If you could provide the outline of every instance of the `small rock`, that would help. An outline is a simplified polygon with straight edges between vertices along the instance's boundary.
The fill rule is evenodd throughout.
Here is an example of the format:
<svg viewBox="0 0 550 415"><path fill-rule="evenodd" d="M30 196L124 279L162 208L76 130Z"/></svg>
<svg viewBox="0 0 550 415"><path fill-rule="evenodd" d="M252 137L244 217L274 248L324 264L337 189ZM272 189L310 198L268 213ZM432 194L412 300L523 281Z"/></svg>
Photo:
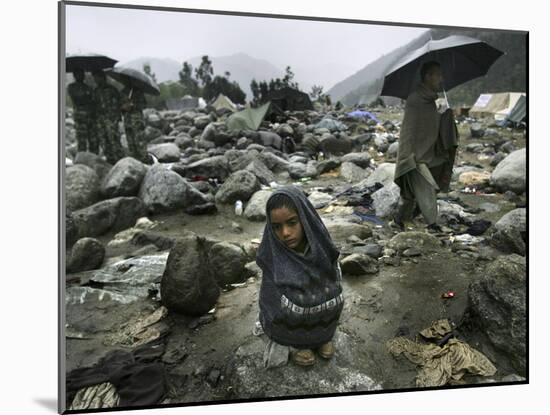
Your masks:
<svg viewBox="0 0 550 415"><path fill-rule="evenodd" d="M105 248L101 242L93 238L86 237L78 240L72 248L70 258L68 262L67 270L74 273L84 271L100 268L103 262L105 255Z"/></svg>
<svg viewBox="0 0 550 415"><path fill-rule="evenodd" d="M346 275L352 275L354 276L368 274L373 274L378 272L378 265L376 260L367 255L363 254L352 254L343 259L340 263L341 265L342 273Z"/></svg>
<svg viewBox="0 0 550 415"><path fill-rule="evenodd" d="M232 232L237 233L242 233L243 231L242 227L237 223L236 222L232 222L231 224L231 228Z"/></svg>
<svg viewBox="0 0 550 415"><path fill-rule="evenodd" d="M220 378L221 374L221 371L218 369L215 369L211 370L206 379L206 382L212 387L216 387Z"/></svg>
<svg viewBox="0 0 550 415"><path fill-rule="evenodd" d="M480 138L484 136L485 135L485 131L479 123L475 123L470 126L470 131L472 139L473 138Z"/></svg>

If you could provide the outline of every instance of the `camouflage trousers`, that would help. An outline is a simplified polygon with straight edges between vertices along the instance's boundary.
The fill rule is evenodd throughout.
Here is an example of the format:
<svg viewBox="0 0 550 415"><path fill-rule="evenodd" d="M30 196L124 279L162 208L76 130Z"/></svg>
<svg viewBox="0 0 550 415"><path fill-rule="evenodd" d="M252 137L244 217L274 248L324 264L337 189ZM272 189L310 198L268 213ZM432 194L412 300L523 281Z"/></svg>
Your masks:
<svg viewBox="0 0 550 415"><path fill-rule="evenodd" d="M77 147L78 152L85 151L89 151L96 154L99 154L99 141L96 132L95 125L95 121L90 111L80 109L76 109L74 113L74 120L76 133Z"/></svg>
<svg viewBox="0 0 550 415"><path fill-rule="evenodd" d="M129 112L124 117L124 124L129 151L130 155L136 159L143 162L147 162L148 158L147 153L146 142L144 133L145 127L145 123L141 112Z"/></svg>
<svg viewBox="0 0 550 415"><path fill-rule="evenodd" d="M125 154L121 143L118 125L118 120L106 117L99 116L97 119L97 131L104 154L108 162L114 165L119 159L123 158Z"/></svg>

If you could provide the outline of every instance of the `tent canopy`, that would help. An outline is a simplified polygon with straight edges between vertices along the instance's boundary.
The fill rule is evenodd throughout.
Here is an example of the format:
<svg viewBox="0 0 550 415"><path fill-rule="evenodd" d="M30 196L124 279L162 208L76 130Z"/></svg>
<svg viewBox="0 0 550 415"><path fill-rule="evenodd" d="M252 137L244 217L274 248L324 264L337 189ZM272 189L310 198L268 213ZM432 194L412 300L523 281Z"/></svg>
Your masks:
<svg viewBox="0 0 550 415"><path fill-rule="evenodd" d="M211 105L217 110L225 109L230 111L234 113L237 109L234 103L226 96L220 93L216 99Z"/></svg>
<svg viewBox="0 0 550 415"><path fill-rule="evenodd" d="M521 122L525 121L527 113L527 100L526 96L522 95L508 115L507 120L517 124Z"/></svg>
<svg viewBox="0 0 550 415"><path fill-rule="evenodd" d="M481 94L469 112L470 115L476 117L488 117L492 116L497 120L504 120L510 113L520 98L526 94L518 92L504 92L502 93L492 93Z"/></svg>
<svg viewBox="0 0 550 415"><path fill-rule="evenodd" d="M271 101L273 106L277 107L283 111L294 111L313 110L313 104L312 104L308 94L289 87L283 87L283 88L273 91L267 94L266 101Z"/></svg>
<svg viewBox="0 0 550 415"><path fill-rule="evenodd" d="M257 130L263 121L270 109L271 103L269 102L257 108L253 108L249 106L241 111L234 113L226 119L226 125L229 131L252 130Z"/></svg>

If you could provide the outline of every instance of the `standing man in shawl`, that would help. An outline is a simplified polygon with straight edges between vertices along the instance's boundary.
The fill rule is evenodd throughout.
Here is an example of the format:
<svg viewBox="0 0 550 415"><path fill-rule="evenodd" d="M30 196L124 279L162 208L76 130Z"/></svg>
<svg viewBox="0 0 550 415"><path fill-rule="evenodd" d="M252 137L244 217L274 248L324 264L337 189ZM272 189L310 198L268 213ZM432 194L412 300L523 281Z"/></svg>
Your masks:
<svg viewBox="0 0 550 415"><path fill-rule="evenodd" d="M124 126L130 155L136 159L144 163L148 161L145 138L144 134L145 128L145 122L143 114L143 110L146 106L146 101L144 93L141 89L137 88L126 87L122 92L122 110L124 114Z"/></svg>
<svg viewBox="0 0 550 415"><path fill-rule="evenodd" d="M115 164L120 158L124 157L124 151L121 144L118 124L121 118L121 103L120 94L118 90L107 82L105 73L101 70L93 71L93 76L97 86L94 92L94 99L97 110L97 130L105 157L110 164Z"/></svg>
<svg viewBox="0 0 550 415"><path fill-rule="evenodd" d="M99 155L99 144L97 135L95 133L95 119L93 93L93 89L84 82L85 76L84 70L78 68L73 71L75 81L68 85L68 93L72 101L74 110L74 120L76 132L77 148L78 152L89 151Z"/></svg>
<svg viewBox="0 0 550 415"><path fill-rule="evenodd" d="M443 79L440 64L434 61L423 64L420 72L421 82L409 96L406 102L404 117L401 130L394 181L400 188L401 199L398 213L394 218L394 223L404 230L404 221L413 219L415 207L419 209L423 216L429 231L441 232L441 228L436 222L438 213L437 206L437 194L439 190L448 191L456 149L458 134L450 108L442 116L437 110L436 103Z"/></svg>

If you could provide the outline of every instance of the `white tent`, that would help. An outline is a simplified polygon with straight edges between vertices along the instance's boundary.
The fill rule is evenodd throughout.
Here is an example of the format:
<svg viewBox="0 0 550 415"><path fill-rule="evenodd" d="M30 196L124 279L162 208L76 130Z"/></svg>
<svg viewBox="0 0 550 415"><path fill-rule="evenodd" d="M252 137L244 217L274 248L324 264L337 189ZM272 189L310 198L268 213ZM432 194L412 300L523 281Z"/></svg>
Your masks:
<svg viewBox="0 0 550 415"><path fill-rule="evenodd" d="M504 120L510 113L522 95L525 96L525 93L517 92L505 92L503 93L486 93L480 95L472 108L470 109L469 114L474 117L488 117L493 116L497 120Z"/></svg>

